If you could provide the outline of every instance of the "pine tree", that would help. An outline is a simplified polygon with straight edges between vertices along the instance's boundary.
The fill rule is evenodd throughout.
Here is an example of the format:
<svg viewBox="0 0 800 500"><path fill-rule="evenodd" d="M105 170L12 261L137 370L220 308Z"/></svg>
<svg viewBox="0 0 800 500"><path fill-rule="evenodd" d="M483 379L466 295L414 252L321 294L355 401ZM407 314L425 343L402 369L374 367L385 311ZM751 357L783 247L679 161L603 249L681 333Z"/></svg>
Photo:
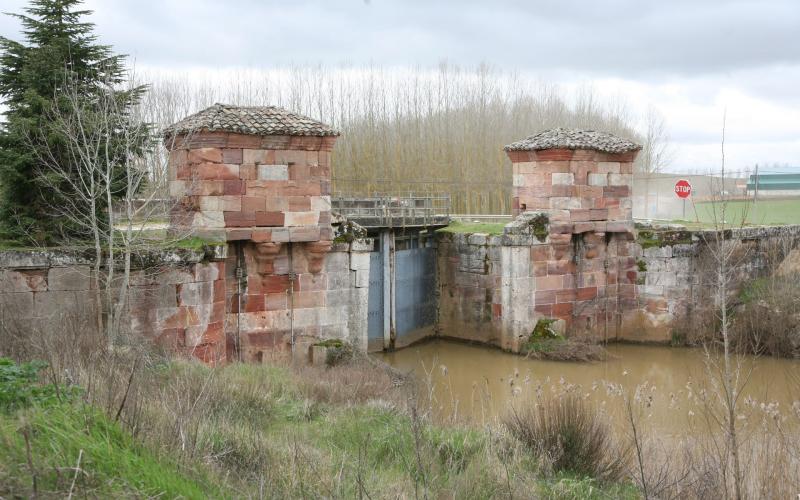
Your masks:
<svg viewBox="0 0 800 500"><path fill-rule="evenodd" d="M125 75L124 56L114 54L109 46L98 43L93 31L94 24L82 21L91 11L78 9L82 0L33 0L23 14L12 14L22 22L24 43L0 36L0 94L6 106L5 123L0 125L0 238L21 242L33 240L40 244L52 244L71 231L55 215L51 208L60 196L69 196L69 189L53 189L52 183L43 182L44 171L41 167L41 159L45 153L69 170L71 160L68 142L48 118L56 108L61 115L75 111L68 101L58 97L69 85L71 93L77 90L85 101L82 110L90 110L93 97L123 83ZM123 102L119 108L124 122L131 107L137 103L144 91L142 86L125 92L114 92ZM143 134L142 145L148 139Z"/></svg>

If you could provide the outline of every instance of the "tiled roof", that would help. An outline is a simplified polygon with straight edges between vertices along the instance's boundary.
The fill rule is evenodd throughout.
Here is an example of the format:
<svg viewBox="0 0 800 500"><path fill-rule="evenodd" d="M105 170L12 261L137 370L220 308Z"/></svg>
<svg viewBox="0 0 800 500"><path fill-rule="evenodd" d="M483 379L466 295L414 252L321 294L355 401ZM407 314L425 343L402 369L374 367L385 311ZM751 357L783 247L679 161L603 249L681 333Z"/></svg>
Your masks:
<svg viewBox="0 0 800 500"><path fill-rule="evenodd" d="M592 130L553 128L505 146L505 151L526 151L552 149L589 149L614 154L640 150L641 146L625 139L606 133Z"/></svg>
<svg viewBox="0 0 800 500"><path fill-rule="evenodd" d="M339 136L339 132L325 124L305 116L294 113L279 107L271 106L236 106L217 103L210 107L187 117L165 129L165 136L194 133L202 130L227 132L251 135Z"/></svg>

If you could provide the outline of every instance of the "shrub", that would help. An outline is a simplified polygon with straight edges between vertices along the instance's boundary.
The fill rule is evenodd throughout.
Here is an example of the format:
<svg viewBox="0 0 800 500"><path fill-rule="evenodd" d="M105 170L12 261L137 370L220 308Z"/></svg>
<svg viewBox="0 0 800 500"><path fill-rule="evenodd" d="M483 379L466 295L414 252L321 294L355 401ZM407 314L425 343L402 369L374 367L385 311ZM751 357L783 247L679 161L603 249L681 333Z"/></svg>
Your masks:
<svg viewBox="0 0 800 500"><path fill-rule="evenodd" d="M17 409L29 406L33 404L41 404L56 401L61 397L58 387L52 384L39 384L39 372L49 365L40 361L34 361L18 364L7 358L0 358L0 412L11 412ZM77 391L78 387L72 387L65 391L62 387L63 397L73 396Z"/></svg>
<svg viewBox="0 0 800 500"><path fill-rule="evenodd" d="M503 424L507 430L541 461L550 466L556 472L562 472L591 477L604 482L617 481L625 475L630 455L630 449L614 442L610 426L598 413L576 394L571 393L543 400L513 411L503 419Z"/></svg>

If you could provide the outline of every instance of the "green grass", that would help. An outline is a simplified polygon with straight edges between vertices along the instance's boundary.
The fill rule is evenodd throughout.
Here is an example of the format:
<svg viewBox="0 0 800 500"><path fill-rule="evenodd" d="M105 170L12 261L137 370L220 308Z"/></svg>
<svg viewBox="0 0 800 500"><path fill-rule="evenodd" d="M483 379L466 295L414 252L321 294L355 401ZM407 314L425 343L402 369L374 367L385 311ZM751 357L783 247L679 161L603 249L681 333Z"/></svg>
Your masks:
<svg viewBox="0 0 800 500"><path fill-rule="evenodd" d="M33 406L0 416L0 498L32 497L34 477L39 497L66 497L71 490L78 497L230 498L235 497L300 498L408 498L425 494L431 498L505 498L511 485L518 497L534 490L553 498L624 496L626 486L599 485L589 478L542 478L532 458L515 458L503 451L504 466L498 453L511 444L493 444L493 437L480 428L458 425L439 426L421 418L416 424L405 407L405 392L393 403L375 399L340 399L356 388L337 386L335 396L320 389L330 377L335 386L352 366L335 367L323 372L296 372L290 368L268 364L236 364L214 369L194 363L168 362L151 366L142 376L144 405L136 414L135 436L128 426L110 420L105 412L80 402ZM359 380L385 373L355 371L350 377ZM200 406L196 413L187 413L185 403ZM72 483L80 455L80 469L73 489Z"/></svg>
<svg viewBox="0 0 800 500"><path fill-rule="evenodd" d="M759 201L755 205L750 201L737 200L728 202L725 211L726 224L730 226L738 226L744 222L751 225L767 225L800 224L800 199L779 199L773 200L768 199ZM721 204L709 202L702 202L695 205L697 221L703 225L713 225L715 221L721 219Z"/></svg>
<svg viewBox="0 0 800 500"><path fill-rule="evenodd" d="M438 232L451 233L459 233L472 234L476 233L492 235L502 235L506 223L492 223L474 222L468 223L457 221L453 221L446 227L438 230Z"/></svg>
<svg viewBox="0 0 800 500"><path fill-rule="evenodd" d="M33 491L34 476L39 496L60 496L72 489L72 482L75 478L74 492L80 492L81 496L105 497L145 497L162 496L168 498L182 497L189 498L223 497L208 475L196 471L182 470L171 460L159 457L134 440L131 435L98 411L85 405L67 403L44 408L29 408L11 416L0 417L0 497L29 496ZM78 465L81 469L77 475L74 469ZM28 442L31 452L28 456Z"/></svg>

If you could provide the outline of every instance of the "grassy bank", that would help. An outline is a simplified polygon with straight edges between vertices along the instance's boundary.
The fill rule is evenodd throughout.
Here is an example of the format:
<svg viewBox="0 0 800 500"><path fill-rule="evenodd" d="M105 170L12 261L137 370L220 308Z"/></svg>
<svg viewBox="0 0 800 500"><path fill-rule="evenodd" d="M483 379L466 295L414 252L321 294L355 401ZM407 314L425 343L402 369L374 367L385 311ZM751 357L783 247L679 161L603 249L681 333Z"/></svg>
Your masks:
<svg viewBox="0 0 800 500"><path fill-rule="evenodd" d="M396 374L366 360L334 368L295 368L279 363L259 365L234 365L213 369L185 361L162 360L139 371L124 404L119 397L105 407L99 394L84 393L71 401L52 399L0 414L0 496L89 496L190 498L257 497L280 498L408 498L415 497L478 498L546 496L564 498L637 497L634 486L603 482L578 474L548 472L511 435L464 426L437 427L427 417L429 409L417 405L417 384L403 383Z"/></svg>

